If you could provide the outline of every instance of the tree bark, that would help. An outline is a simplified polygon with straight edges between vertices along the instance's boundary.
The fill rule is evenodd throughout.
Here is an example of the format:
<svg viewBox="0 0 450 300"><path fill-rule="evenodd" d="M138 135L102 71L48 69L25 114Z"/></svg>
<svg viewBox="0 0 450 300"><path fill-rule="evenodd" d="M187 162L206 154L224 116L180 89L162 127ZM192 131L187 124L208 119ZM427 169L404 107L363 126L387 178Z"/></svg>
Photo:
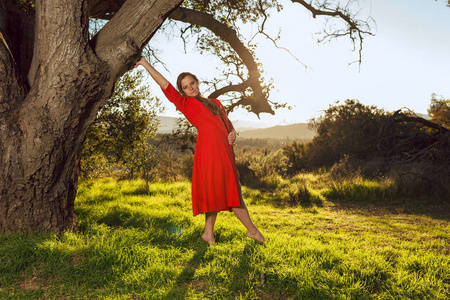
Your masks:
<svg viewBox="0 0 450 300"><path fill-rule="evenodd" d="M67 229L76 228L76 217L74 213L74 203L77 187L77 166L82 145L88 127L93 121L98 111L111 95L117 79L134 65L142 49L167 16L182 1L178 0L128 0L111 20L91 42L88 38L88 2L81 0L36 0L35 19L33 59L19 66L17 62L30 53L24 53L17 47L12 47L20 37L9 29L16 25L5 17L16 2L8 1L8 5L0 5L0 33L6 37L0 40L0 115L0 232L27 231L61 232Z"/></svg>

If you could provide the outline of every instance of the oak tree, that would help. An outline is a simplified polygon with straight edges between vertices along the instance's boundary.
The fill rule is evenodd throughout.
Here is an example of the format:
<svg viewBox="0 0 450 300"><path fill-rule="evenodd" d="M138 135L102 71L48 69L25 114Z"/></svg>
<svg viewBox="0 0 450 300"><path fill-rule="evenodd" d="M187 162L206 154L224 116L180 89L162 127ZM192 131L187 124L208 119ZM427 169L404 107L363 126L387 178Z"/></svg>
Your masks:
<svg viewBox="0 0 450 300"><path fill-rule="evenodd" d="M219 93L234 91L247 93L238 102L257 114L264 112L274 113L260 80L260 71L251 51L241 41L232 21L228 22L228 15L251 20L252 14L258 12L264 21L266 15L264 9L267 5L276 5L277 1L234 1L128 0L1 0L0 5L0 232L24 230L59 232L76 227L76 216L74 212L74 201L77 189L79 156L87 130L101 108L112 95L117 80L128 70L132 68L141 55L142 51L165 20L170 18L209 29L218 39L226 42L242 62L239 67L247 70L240 74L242 82L233 82L219 89ZM354 40L360 50L364 34L370 34L365 22L356 20L347 8L338 5L332 6L333 1L313 1L292 0L311 12L315 16L325 16L342 20L344 26L326 34L329 38L347 36ZM109 20L94 37L90 38L88 30L90 17ZM263 21L259 29L264 32Z"/></svg>

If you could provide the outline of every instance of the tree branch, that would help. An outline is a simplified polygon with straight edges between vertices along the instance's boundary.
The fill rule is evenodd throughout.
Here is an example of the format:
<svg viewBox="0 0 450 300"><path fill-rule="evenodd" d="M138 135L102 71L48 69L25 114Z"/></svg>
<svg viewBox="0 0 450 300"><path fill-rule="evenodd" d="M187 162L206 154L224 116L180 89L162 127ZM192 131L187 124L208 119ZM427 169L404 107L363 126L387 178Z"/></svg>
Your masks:
<svg viewBox="0 0 450 300"><path fill-rule="evenodd" d="M295 3L296 2L302 5L312 13L314 18L318 15L322 15L335 17L339 17L341 18L352 26L356 26L355 25L353 21L350 17L349 15L345 15L342 11L338 10L331 11L326 11L317 9L310 4L303 0L290 0Z"/></svg>
<svg viewBox="0 0 450 300"><path fill-rule="evenodd" d="M258 30L255 34L249 41L249 44L258 34L262 34L264 36L273 43L276 48L282 50L286 52L298 62L303 65L307 70L308 66L297 58L290 50L284 47L279 46L277 42L280 38L280 35L281 29L279 29L278 37L274 38L270 36L270 35L265 32L265 23L266 23L269 16L266 12L265 8L263 6L263 1L259 0L258 5L255 9L259 10L259 11L263 17L263 20Z"/></svg>
<svg viewBox="0 0 450 300"><path fill-rule="evenodd" d="M370 32L370 28L367 21L357 20L351 17L350 13L346 11L341 9L339 6L335 8L331 8L326 6L326 1L322 6L321 4L321 9L318 9L309 3L304 0L291 0L292 2L301 4L303 6L311 12L314 19L317 16L322 16L337 17L343 20L348 26L346 31L340 30L333 32L328 32L324 30L325 35L325 39L330 38L335 38L345 36L349 36L355 46L355 44L357 39L359 39L359 52L358 50L359 58L358 63L361 64L362 60L363 39L365 34L370 35L375 35ZM367 30L363 30L363 26L367 28ZM353 35L357 34L357 38Z"/></svg>
<svg viewBox="0 0 450 300"><path fill-rule="evenodd" d="M248 88L249 88L251 84L250 79L247 80L239 84L231 84L227 86L221 88L217 90L216 90L207 97L210 98L215 98L219 97L219 96L229 92L240 92L244 91Z"/></svg>
<svg viewBox="0 0 450 300"><path fill-rule="evenodd" d="M215 98L227 92L232 91L243 92L248 87L252 88L255 97L253 101L248 102L251 107L251 111L258 115L262 112L274 113L266 98L259 81L260 74L256 63L251 53L239 39L235 30L216 20L210 14L179 7L170 14L169 18L183 22L204 27L208 29L225 41L229 43L243 61L249 72L249 77L245 84L231 85L218 90L212 94ZM127 5L132 1L125 2L125 0L110 0L106 1L96 0L89 0L89 16L104 19L112 19L105 27L112 27L109 23L112 23L119 13L122 6ZM137 15L137 19L144 19L149 17L145 7L135 5L139 9L135 12ZM95 38L93 43L97 43L104 31L109 29L103 28ZM139 48L142 42L137 41L135 47ZM114 41L111 39L102 43L107 44ZM116 29L121 30L119 24L115 26ZM138 26L138 24L133 24L132 27ZM110 29L108 31L116 31Z"/></svg>
<svg viewBox="0 0 450 300"><path fill-rule="evenodd" d="M140 55L142 50L167 17L177 6L181 4L182 0L127 0L113 16L109 22L95 35L91 42L92 47L94 48L97 55L111 67L111 71L113 78L118 78L134 66ZM107 13L104 11L98 11L92 10L92 14ZM108 1L108 3L114 3L118 5L123 1ZM163 12L155 16L154 11ZM93 7L95 9L95 1L91 0ZM110 8L116 8L115 6Z"/></svg>
<svg viewBox="0 0 450 300"><path fill-rule="evenodd" d="M256 63L252 54L239 39L235 30L232 29L215 19L209 14L189 9L178 7L169 17L169 18L187 23L201 26L208 29L223 40L227 42L239 56L246 66L249 72L248 81L249 86L245 87L245 84L231 85L217 91L213 94L217 96L228 90L241 91L245 91L245 88L250 87L253 91L255 97L253 100L249 100L251 107L251 111L258 115L263 112L275 114L270 106L261 86L259 82L260 74Z"/></svg>
<svg viewBox="0 0 450 300"><path fill-rule="evenodd" d="M429 128L437 129L438 133L446 134L450 133L450 130L442 126L425 119L417 116L408 116L401 112L401 110L396 110L398 111L395 111L392 117L393 119L393 123L396 122L414 122L419 123Z"/></svg>
<svg viewBox="0 0 450 300"><path fill-rule="evenodd" d="M250 103L251 107L251 111L258 115L262 112L274 113L259 81L260 75L257 64L250 50L246 48L240 40L236 31L216 19L208 13L190 9L179 7L168 16L171 19L203 27L208 29L221 39L229 44L242 60L248 70L248 83L244 84L231 85L222 88L211 94L218 96L229 91L244 92L249 87L253 90L254 98L246 98L246 102ZM338 8L329 8L326 1L322 4L318 4L318 8L309 3L304 0L290 0L293 2L302 5L312 13L314 18L319 15L340 18L349 26L344 30L339 30L332 32L324 31L326 38L336 38L342 36L349 36L354 44L359 40L359 64L361 64L362 58L363 39L365 34L373 35L370 31L364 30L364 27L369 28L367 22L352 18L351 14L344 9ZM135 0L110 0L106 1L96 0L89 0L90 16L108 19L112 16L116 17L116 13L123 5L127 5ZM264 23L267 18L262 9L262 5L260 2L260 11L264 19L262 26L259 33L264 34ZM141 18L145 18L145 7L138 7L140 8L136 12ZM279 49L276 40L266 35L275 45ZM141 43L138 41L137 45L131 45L139 48ZM120 27L115 27L120 30Z"/></svg>

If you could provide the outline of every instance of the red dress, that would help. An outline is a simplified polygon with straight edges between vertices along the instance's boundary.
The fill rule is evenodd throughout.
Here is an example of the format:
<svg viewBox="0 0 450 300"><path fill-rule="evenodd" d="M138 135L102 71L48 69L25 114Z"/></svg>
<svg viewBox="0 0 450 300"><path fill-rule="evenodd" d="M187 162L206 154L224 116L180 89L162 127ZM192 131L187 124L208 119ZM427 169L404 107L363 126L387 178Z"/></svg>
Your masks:
<svg viewBox="0 0 450 300"><path fill-rule="evenodd" d="M228 141L228 132L234 129L226 114L226 111L218 99L210 99L221 108L222 113L222 117L213 114L199 101L193 97L183 96L170 84L163 92L165 95L187 119L191 124L197 128L198 134L194 157L192 180L192 207L194 216L201 213L227 210L231 211L231 207L240 207L242 196L233 148Z"/></svg>

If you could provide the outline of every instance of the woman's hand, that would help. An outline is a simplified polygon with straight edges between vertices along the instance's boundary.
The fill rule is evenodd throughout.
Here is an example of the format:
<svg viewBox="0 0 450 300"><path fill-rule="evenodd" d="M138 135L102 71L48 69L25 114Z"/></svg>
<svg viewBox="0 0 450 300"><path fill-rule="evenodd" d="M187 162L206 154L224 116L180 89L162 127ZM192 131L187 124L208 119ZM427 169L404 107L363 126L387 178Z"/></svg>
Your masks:
<svg viewBox="0 0 450 300"><path fill-rule="evenodd" d="M140 65L144 66L145 68L145 64L149 64L149 63L144 56L141 56L140 60L135 64L134 68L136 68Z"/></svg>
<svg viewBox="0 0 450 300"><path fill-rule="evenodd" d="M234 130L230 132L228 136L228 140L229 144L234 145L234 144L236 140L236 131Z"/></svg>

